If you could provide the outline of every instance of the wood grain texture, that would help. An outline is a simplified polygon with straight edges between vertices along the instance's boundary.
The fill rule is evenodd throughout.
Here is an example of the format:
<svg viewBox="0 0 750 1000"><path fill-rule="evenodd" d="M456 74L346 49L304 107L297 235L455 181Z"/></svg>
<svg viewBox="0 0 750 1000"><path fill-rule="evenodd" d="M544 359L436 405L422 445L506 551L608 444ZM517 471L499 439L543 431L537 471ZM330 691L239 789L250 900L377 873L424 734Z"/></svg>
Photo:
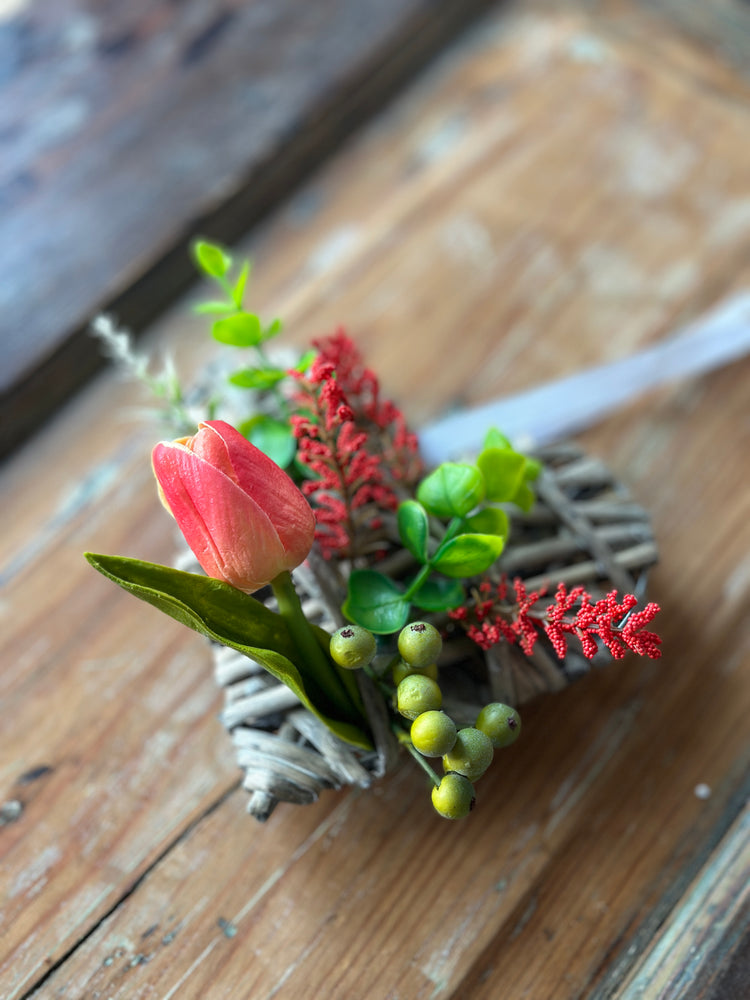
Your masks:
<svg viewBox="0 0 750 1000"><path fill-rule="evenodd" d="M139 329L158 314L195 276L184 249L197 230L231 242L259 219L478 12L490 0L381 0L266 3L261 0L198 0L177 4L145 2L85 4L78 0L27 0L0 10L0 53L6 56L0 80L0 311L4 358L0 381L0 455L4 454L96 369L98 356L85 332L92 317L105 306L115 308L125 322Z"/></svg>
<svg viewBox="0 0 750 1000"><path fill-rule="evenodd" d="M442 823L432 814L422 776L407 763L369 793L331 793L309 808L279 808L263 828L247 818L202 642L96 577L79 556L83 547L169 561L174 541L152 488L147 455L159 429L126 413L144 397L109 374L99 378L2 471L7 531L0 538L0 563L4 568L3 633L1 799L20 803L20 814L0 828L3 996L132 998L228 996L397 998L531 996L538 1000L616 995L662 931L697 897L713 865L723 873L715 891L731 899L717 982L730 983L747 925L732 859L748 784L750 713L748 606L750 528L746 509L748 360L702 379L661 391L582 436L584 446L607 461L652 514L662 556L651 591L663 606L664 660L617 664L525 709L523 738L482 781L477 811L463 824ZM344 320L415 424L457 402L477 401L624 354L659 337L749 281L750 219L745 150L750 114L722 68L691 50L699 75L661 61L593 15L523 6L487 19L287 204L249 244L256 258L255 301L264 314L283 314L292 339L302 342ZM211 351L185 302L149 333L149 346L177 351L188 374L203 363ZM697 85L714 76L722 87Z"/></svg>
<svg viewBox="0 0 750 1000"><path fill-rule="evenodd" d="M737 934L738 925L747 926L747 911L750 907L750 806L746 806L731 827L686 894L684 902L670 917L656 941L616 996L622 1000L638 1000L645 996L659 1000L682 999L714 996L726 998L747 996L750 981L738 982L729 988L725 964L746 942L745 936Z"/></svg>

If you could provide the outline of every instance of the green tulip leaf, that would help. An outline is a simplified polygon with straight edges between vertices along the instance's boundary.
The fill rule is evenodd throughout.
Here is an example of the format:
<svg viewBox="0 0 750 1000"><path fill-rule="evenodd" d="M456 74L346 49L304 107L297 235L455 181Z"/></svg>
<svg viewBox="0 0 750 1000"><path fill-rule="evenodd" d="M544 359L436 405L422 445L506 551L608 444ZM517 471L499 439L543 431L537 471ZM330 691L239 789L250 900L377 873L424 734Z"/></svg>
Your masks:
<svg viewBox="0 0 750 1000"><path fill-rule="evenodd" d="M478 505L485 498L485 487L482 474L476 466L470 464L445 462L439 466L419 484L416 497L429 513L443 519L455 517L463 517Z"/></svg>
<svg viewBox="0 0 750 1000"><path fill-rule="evenodd" d="M493 447L484 449L477 458L477 464L483 474L486 486L486 497L488 501L497 502L506 502L512 500L523 480L526 459L523 455L510 449Z"/></svg>
<svg viewBox="0 0 750 1000"><path fill-rule="evenodd" d="M342 607L343 614L351 621L377 634L389 634L400 630L407 622L410 604L404 597L400 588L388 578L372 569L353 570L349 576L347 597Z"/></svg>
<svg viewBox="0 0 750 1000"><path fill-rule="evenodd" d="M202 272L211 277L220 278L225 276L231 265L232 261L231 257L219 246L206 241L197 241L193 246L193 252L196 263Z"/></svg>
<svg viewBox="0 0 750 1000"><path fill-rule="evenodd" d="M441 547L432 563L434 569L449 577L458 578L474 576L484 572L492 565L502 552L505 540L502 536L487 534L461 534L448 541Z"/></svg>
<svg viewBox="0 0 750 1000"><path fill-rule="evenodd" d="M86 558L93 567L125 590L157 608L175 620L214 641L230 647L260 663L267 671L291 689L304 705L342 739L357 746L367 747L371 745L365 734L353 718L341 719L332 714L330 701L311 677L306 677L296 664L299 655L283 618L252 597L223 582L197 574L187 573L167 567L124 557L86 553ZM323 647L329 638L319 629L315 629L318 640Z"/></svg>
<svg viewBox="0 0 750 1000"><path fill-rule="evenodd" d="M434 577L427 580L411 598L413 604L420 609L435 613L451 609L460 606L465 600L464 588L459 581Z"/></svg>
<svg viewBox="0 0 750 1000"><path fill-rule="evenodd" d="M217 321L212 324L212 335L218 342L237 347L249 347L256 346L261 340L263 335L260 321L257 315L241 312Z"/></svg>
<svg viewBox="0 0 750 1000"><path fill-rule="evenodd" d="M464 525L470 532L480 534L495 535L507 538L509 531L509 520L505 511L497 507L488 506L465 520Z"/></svg>
<svg viewBox="0 0 750 1000"><path fill-rule="evenodd" d="M404 545L419 562L423 563L427 562L427 546L429 527L428 516L423 506L415 500L406 500L399 505L397 513L397 521L400 538Z"/></svg>

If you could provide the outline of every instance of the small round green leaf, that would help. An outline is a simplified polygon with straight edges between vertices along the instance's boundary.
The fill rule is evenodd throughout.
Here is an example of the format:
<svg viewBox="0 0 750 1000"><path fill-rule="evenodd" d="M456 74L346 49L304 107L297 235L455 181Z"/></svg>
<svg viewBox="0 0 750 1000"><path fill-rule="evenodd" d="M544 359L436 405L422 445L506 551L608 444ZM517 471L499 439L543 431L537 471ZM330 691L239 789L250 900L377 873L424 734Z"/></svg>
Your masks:
<svg viewBox="0 0 750 1000"><path fill-rule="evenodd" d="M466 520L464 526L472 532L480 534L497 535L506 538L509 532L509 522L507 514L501 508L488 506Z"/></svg>
<svg viewBox="0 0 750 1000"><path fill-rule="evenodd" d="M194 256L198 266L206 275L217 278L224 277L232 263L231 257L219 246L206 241L197 241L193 247Z"/></svg>
<svg viewBox="0 0 750 1000"><path fill-rule="evenodd" d="M483 474L486 486L486 496L489 501L498 502L506 502L512 500L522 482L526 460L524 456L510 449L492 447L484 449L477 458L477 464Z"/></svg>
<svg viewBox="0 0 750 1000"><path fill-rule="evenodd" d="M422 481L417 491L417 498L427 511L440 518L464 517L484 499L485 487L482 475L477 467L470 464L445 462Z"/></svg>
<svg viewBox="0 0 750 1000"><path fill-rule="evenodd" d="M465 600L464 588L459 581L433 577L427 580L412 597L412 603L419 609L435 613L451 609L460 606Z"/></svg>
<svg viewBox="0 0 750 1000"><path fill-rule="evenodd" d="M397 585L384 575L372 570L353 570L349 577L347 597L342 607L343 614L351 621L376 634L389 634L400 630L407 623L410 605Z"/></svg>
<svg viewBox="0 0 750 1000"><path fill-rule="evenodd" d="M240 425L239 430L247 439L282 468L288 467L296 455L296 440L289 425L285 422L277 420L267 415L258 415Z"/></svg>
<svg viewBox="0 0 750 1000"><path fill-rule="evenodd" d="M474 534L461 534L452 539L442 547L437 557L432 563L433 568L447 576L457 578L474 576L484 572L492 565L502 552L504 545L504 538L496 535Z"/></svg>
<svg viewBox="0 0 750 1000"><path fill-rule="evenodd" d="M238 347L249 347L257 345L261 341L262 334L260 320L256 315L245 313L238 313L232 316L216 321L212 327L212 335L219 342Z"/></svg>
<svg viewBox="0 0 750 1000"><path fill-rule="evenodd" d="M427 543L429 526L427 513L420 503L414 500L407 500L400 504L397 513L397 521L400 538L404 545L419 562L423 563L427 562Z"/></svg>

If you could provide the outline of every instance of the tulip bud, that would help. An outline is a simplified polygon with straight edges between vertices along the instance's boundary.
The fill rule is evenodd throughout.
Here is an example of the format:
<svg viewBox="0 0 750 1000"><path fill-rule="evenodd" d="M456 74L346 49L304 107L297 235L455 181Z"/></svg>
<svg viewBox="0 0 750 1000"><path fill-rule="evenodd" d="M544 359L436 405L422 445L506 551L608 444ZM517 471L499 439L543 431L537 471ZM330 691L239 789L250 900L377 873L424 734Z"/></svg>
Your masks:
<svg viewBox="0 0 750 1000"><path fill-rule="evenodd" d="M201 423L197 435L170 443L160 443L154 448L152 459L162 501L176 520L187 542L207 575L224 581L249 594L267 584L283 571L293 569L305 559L313 543L315 518L309 503L284 471L226 422L215 420Z"/></svg>

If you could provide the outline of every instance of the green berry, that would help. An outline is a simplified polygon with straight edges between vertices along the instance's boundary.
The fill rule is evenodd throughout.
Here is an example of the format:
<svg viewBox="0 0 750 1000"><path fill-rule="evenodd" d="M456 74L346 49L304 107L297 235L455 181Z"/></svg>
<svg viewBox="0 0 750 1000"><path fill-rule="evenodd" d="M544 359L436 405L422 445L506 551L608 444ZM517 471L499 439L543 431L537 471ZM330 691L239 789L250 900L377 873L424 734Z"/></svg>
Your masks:
<svg viewBox="0 0 750 1000"><path fill-rule="evenodd" d="M448 773L442 779L439 786L434 786L431 793L432 802L435 809L441 816L451 819L457 819L465 817L472 809L475 801L473 785L465 776L455 773Z"/></svg>
<svg viewBox="0 0 750 1000"><path fill-rule="evenodd" d="M401 656L409 665L416 667L425 667L437 661L442 648L442 641L439 633L433 625L425 622L413 622L401 630L398 639L398 649Z"/></svg>
<svg viewBox="0 0 750 1000"><path fill-rule="evenodd" d="M521 720L516 710L510 706L500 703L490 703L482 708L476 721L476 728L487 734L495 748L507 747L516 741L521 731Z"/></svg>
<svg viewBox="0 0 750 1000"><path fill-rule="evenodd" d="M436 681L438 676L438 669L436 663L431 663L424 667L415 667L407 663L403 659L399 659L392 669L392 676L393 684L397 687L404 678L413 674L421 674L427 676Z"/></svg>
<svg viewBox="0 0 750 1000"><path fill-rule="evenodd" d="M494 753L491 739L486 734L475 728L464 728L458 732L454 746L443 758L443 765L445 770L458 772L473 781L481 777L490 765Z"/></svg>
<svg viewBox="0 0 750 1000"><path fill-rule="evenodd" d="M346 625L336 631L332 636L330 642L330 654L334 661L340 666L347 669L357 669L369 665L374 657L376 650L376 641L374 635L365 628L355 625Z"/></svg>
<svg viewBox="0 0 750 1000"><path fill-rule="evenodd" d="M442 704L442 693L438 684L430 678L420 674L414 674L404 678L398 686L396 694L397 700L397 708L400 714L409 719L415 720L421 713L439 709Z"/></svg>
<svg viewBox="0 0 750 1000"><path fill-rule="evenodd" d="M412 724L410 734L413 746L424 756L433 757L440 757L449 752L455 743L457 732L455 724L451 718L442 711L430 710L419 715Z"/></svg>

